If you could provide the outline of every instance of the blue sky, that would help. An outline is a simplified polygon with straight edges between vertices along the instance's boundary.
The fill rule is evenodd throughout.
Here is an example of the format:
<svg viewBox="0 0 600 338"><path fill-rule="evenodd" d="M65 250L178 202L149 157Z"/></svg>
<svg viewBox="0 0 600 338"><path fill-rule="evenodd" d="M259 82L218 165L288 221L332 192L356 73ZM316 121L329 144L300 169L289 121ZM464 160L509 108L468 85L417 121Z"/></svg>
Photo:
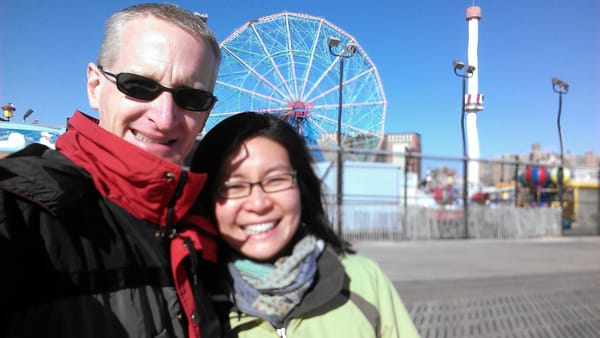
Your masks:
<svg viewBox="0 0 600 338"><path fill-rule="evenodd" d="M562 127L565 152L579 154L590 151L600 154L600 0L509 0L501 1L481 0L474 3L482 8L482 19L479 24L479 89L485 96L485 109L477 116L481 158L492 158L497 155L530 153L532 143L540 143L543 151L560 152L557 126L558 96L552 91L551 78L558 77L571 85L569 93L563 97ZM473 4L473 0L387 1L255 0L203 1L172 1L189 10L208 13L210 24L220 42L249 20L284 11L303 13L324 18L354 36L378 68L388 103L385 132L416 132L421 134L424 154L458 156L462 154L460 123L461 81L454 75L451 63L455 58L467 62L468 27L465 18L465 9ZM0 104L12 102L17 106L14 121L19 121L28 108L35 110L29 120L36 119L45 124L62 125L76 108L94 115L88 104L85 89L85 72L87 63L95 60L102 37L105 21L111 13L140 1L74 1L3 0L0 4Z"/></svg>

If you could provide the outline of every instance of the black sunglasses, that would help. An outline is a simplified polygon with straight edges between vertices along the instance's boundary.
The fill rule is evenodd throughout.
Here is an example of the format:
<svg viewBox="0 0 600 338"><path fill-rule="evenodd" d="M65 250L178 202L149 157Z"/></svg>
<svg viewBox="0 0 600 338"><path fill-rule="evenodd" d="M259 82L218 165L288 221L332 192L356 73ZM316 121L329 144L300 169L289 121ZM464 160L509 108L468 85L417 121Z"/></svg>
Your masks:
<svg viewBox="0 0 600 338"><path fill-rule="evenodd" d="M115 74L104 70L102 66L98 65L98 68L104 75L112 77L116 80L116 84L119 91L126 95L137 99L149 101L153 100L160 95L163 91L167 91L171 93L176 104L183 109L194 111L209 111L217 101L217 97L210 92L199 89L185 87L175 88L169 88L164 86L153 80L137 74L129 73L123 73Z"/></svg>

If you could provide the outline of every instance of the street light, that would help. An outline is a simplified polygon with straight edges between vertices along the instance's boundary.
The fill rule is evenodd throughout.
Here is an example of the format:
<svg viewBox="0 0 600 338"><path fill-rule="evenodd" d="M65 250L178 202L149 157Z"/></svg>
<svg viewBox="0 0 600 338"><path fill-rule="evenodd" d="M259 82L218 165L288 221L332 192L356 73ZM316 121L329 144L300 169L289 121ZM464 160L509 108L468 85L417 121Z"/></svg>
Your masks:
<svg viewBox="0 0 600 338"><path fill-rule="evenodd" d="M569 89L569 85L561 80L557 78L552 78L553 91L559 94L559 102L557 120L557 125L559 137L560 145L560 165L557 176L559 191L559 202L561 210L561 233L563 232L564 228L563 196L563 176L564 158L563 145L561 125L560 121L561 117L562 103L562 95L567 94Z"/></svg>
<svg viewBox="0 0 600 338"><path fill-rule="evenodd" d="M27 118L33 113L33 110L31 109L29 109L24 113L23 118L23 123L25 123Z"/></svg>
<svg viewBox="0 0 600 338"><path fill-rule="evenodd" d="M342 88L343 86L343 76L344 60L353 56L357 48L356 44L349 42L344 46L341 52L337 53L332 49L339 47L341 42L340 38L328 37L327 40L329 51L335 57L339 58L339 95L337 123L337 191L336 195L337 201L337 225L338 235L342 237L342 224L343 214L342 210L343 200L343 162L342 153L341 130L342 102L343 92Z"/></svg>
<svg viewBox="0 0 600 338"><path fill-rule="evenodd" d="M475 70L475 67L471 65L466 65L460 61L455 60L452 62L454 71L457 76L462 78L461 114L461 119L460 121L461 127L463 154L463 200L464 218L465 234L467 238L469 237L468 230L468 157L466 145L465 130L464 126L465 108L466 79L472 77Z"/></svg>

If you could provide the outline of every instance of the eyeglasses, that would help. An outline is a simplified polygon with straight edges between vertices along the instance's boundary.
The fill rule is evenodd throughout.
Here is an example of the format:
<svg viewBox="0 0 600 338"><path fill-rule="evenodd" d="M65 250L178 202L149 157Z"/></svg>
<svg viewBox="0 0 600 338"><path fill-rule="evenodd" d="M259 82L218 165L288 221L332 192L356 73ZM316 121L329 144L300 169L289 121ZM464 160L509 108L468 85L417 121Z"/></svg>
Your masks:
<svg viewBox="0 0 600 338"><path fill-rule="evenodd" d="M293 172L266 177L259 181L251 182L225 182L217 188L217 194L220 198L229 199L235 199L247 197L251 194L253 186L258 185L266 193L272 193L282 191L293 187L296 183L297 172L293 171Z"/></svg>
<svg viewBox="0 0 600 338"><path fill-rule="evenodd" d="M131 73L123 73L115 74L104 70L102 66L98 65L98 68L104 75L112 77L116 80L116 84L119 91L128 96L138 99L148 101L154 100L157 97L164 91L168 91L173 95L173 99L180 108L192 111L209 111L217 101L217 97L207 91L187 87L173 88L166 87L153 80L143 76Z"/></svg>

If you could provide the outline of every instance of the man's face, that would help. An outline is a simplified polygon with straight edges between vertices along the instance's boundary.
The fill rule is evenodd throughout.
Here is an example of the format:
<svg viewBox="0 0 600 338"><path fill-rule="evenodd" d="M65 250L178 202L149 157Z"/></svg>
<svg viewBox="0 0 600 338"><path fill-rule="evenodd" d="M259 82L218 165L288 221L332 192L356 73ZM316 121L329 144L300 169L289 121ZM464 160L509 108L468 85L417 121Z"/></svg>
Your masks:
<svg viewBox="0 0 600 338"><path fill-rule="evenodd" d="M89 64L88 69L88 95L91 107L99 110L100 126L125 140L150 153L180 165L192 148L197 134L201 131L209 115L209 111L201 112L186 110L178 106L170 92L164 91L157 97L150 101L133 98L122 93L117 89L115 79L100 72L94 64ZM137 74L154 80L164 86L172 88L185 87L213 91L218 69L218 66L210 46L203 40L192 35L171 23L151 17L130 21L123 29L122 43L119 54L114 64L102 65L105 71L117 74L125 72Z"/></svg>

